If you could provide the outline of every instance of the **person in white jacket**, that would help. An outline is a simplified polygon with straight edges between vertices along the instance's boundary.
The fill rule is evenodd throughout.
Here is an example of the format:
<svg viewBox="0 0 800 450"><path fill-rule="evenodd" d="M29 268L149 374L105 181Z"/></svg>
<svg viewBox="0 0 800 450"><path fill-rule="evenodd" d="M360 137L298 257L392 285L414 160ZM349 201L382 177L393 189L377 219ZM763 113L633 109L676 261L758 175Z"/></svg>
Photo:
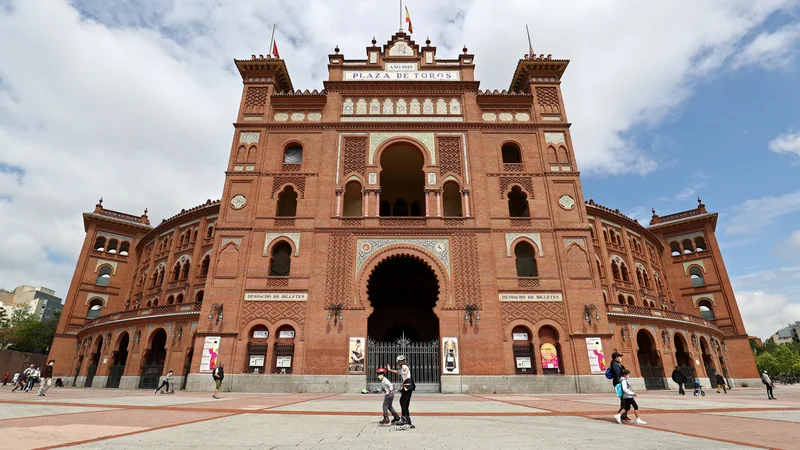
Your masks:
<svg viewBox="0 0 800 450"><path fill-rule="evenodd" d="M636 394L631 388L629 382L629 370L623 370L620 385L621 383L622 395L622 404L614 418L618 423L622 424L621 420L623 409L626 413L630 411L631 407L634 409L634 414L636 418L635 423L642 425L647 424L639 416L638 409L638 405L635 400Z"/></svg>

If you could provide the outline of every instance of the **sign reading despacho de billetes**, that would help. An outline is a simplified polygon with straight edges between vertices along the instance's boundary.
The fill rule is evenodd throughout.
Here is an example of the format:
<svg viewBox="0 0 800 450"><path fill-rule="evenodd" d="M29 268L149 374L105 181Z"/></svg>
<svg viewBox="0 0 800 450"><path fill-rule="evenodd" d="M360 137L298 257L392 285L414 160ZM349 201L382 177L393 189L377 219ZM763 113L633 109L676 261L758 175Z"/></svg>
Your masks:
<svg viewBox="0 0 800 450"><path fill-rule="evenodd" d="M502 302L536 302L559 301L563 301L563 295L560 293L499 293L499 300Z"/></svg>
<svg viewBox="0 0 800 450"><path fill-rule="evenodd" d="M244 296L244 301L308 301L308 292L247 292Z"/></svg>

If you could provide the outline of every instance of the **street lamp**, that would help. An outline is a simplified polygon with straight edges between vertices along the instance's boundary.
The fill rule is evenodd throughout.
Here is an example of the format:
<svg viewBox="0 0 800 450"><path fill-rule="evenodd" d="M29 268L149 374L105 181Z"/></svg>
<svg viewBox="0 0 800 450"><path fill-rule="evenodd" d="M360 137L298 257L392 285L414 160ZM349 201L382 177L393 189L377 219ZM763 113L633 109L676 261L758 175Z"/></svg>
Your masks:
<svg viewBox="0 0 800 450"><path fill-rule="evenodd" d="M332 317L334 325L336 325L341 322L343 322L343 313L342 313L344 306L341 304L333 304L328 306L327 310L328 310L328 318L329 323Z"/></svg>
<svg viewBox="0 0 800 450"><path fill-rule="evenodd" d="M594 317L595 321L599 323L600 319L596 306L592 304L593 305L584 305L584 319L586 320L587 324L591 325L592 321L591 313L594 312Z"/></svg>
<svg viewBox="0 0 800 450"><path fill-rule="evenodd" d="M473 324L473 316L475 323L479 323L480 321L479 307L476 305L469 304L471 305L466 305L465 310L465 315L464 319L466 324L468 323L471 327Z"/></svg>
<svg viewBox="0 0 800 450"><path fill-rule="evenodd" d="M209 321L213 320L213 314L217 312L216 322L214 322L218 325L223 318L223 304L219 303L214 303L211 307L208 318Z"/></svg>

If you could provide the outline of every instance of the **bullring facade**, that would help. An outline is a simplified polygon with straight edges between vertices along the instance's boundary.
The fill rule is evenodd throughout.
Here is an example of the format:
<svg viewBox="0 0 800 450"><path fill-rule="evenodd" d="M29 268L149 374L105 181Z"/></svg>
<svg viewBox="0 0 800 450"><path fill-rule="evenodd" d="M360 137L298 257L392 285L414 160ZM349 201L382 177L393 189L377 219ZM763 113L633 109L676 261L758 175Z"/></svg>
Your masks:
<svg viewBox="0 0 800 450"><path fill-rule="evenodd" d="M225 389L236 391L358 391L376 382L374 369L406 353L421 390L444 392L585 392L611 389L602 374L613 350L622 353L637 382L653 390L669 386L668 375L676 365L689 376L707 378L721 371L733 384L758 377L752 354L714 233L717 217L698 200L698 208L652 219L648 227L606 207L584 200L559 83L569 61L528 54L518 62L509 91L482 91L474 77L474 57L465 49L456 59L439 59L429 40L422 46L400 31L384 45L367 46L365 59L347 59L337 50L329 56L329 76L323 91L295 91L283 60L257 56L235 62L244 86L221 200L188 209L152 228L147 218L108 210L101 203L84 216L86 237L51 352L58 374L77 386L146 388L171 369L188 390L210 390L210 368L222 361L226 368Z"/></svg>

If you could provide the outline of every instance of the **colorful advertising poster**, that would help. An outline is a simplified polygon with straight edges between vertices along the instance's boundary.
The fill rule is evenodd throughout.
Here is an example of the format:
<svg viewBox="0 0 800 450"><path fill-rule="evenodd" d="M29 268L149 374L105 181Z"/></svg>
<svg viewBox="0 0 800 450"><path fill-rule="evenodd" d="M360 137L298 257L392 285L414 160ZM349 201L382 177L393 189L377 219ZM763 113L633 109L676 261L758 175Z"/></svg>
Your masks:
<svg viewBox="0 0 800 450"><path fill-rule="evenodd" d="M587 347L589 361L592 374L601 374L605 373L606 369L604 354L603 353L602 342L600 338L585 338Z"/></svg>
<svg viewBox="0 0 800 450"><path fill-rule="evenodd" d="M215 337L206 337L204 342L203 351L201 358L200 371L202 373L210 373L216 368L218 361L219 343L221 339L218 335Z"/></svg>
<svg viewBox="0 0 800 450"><path fill-rule="evenodd" d="M349 342L348 357L349 359L348 370L350 374L361 374L365 373L365 359L366 355L365 350L365 338L361 337L351 337Z"/></svg>
<svg viewBox="0 0 800 450"><path fill-rule="evenodd" d="M540 349L542 368L545 369L559 369L559 364L558 355L556 347L552 344L547 343L542 345Z"/></svg>
<svg viewBox="0 0 800 450"><path fill-rule="evenodd" d="M443 353L442 351L443 359L443 374L459 374L458 351L458 342L457 338L453 337L451 338L443 338Z"/></svg>

